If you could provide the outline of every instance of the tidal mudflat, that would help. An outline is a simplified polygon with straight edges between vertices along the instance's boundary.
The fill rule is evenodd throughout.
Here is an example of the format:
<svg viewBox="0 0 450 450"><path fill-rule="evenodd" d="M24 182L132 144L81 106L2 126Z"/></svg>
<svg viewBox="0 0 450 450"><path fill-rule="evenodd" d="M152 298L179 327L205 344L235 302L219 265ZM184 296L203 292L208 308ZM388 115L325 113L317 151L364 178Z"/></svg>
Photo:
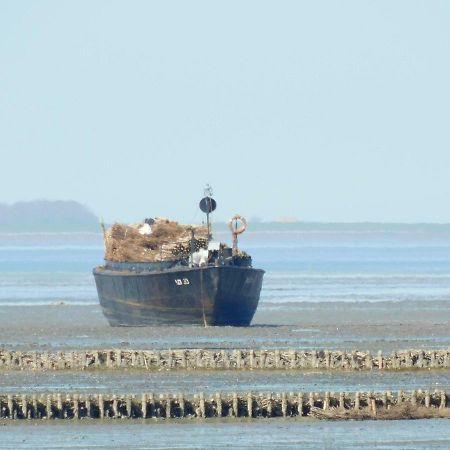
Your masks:
<svg viewBox="0 0 450 450"><path fill-rule="evenodd" d="M415 348L450 348L450 301L418 301L411 303L405 301L396 303L389 302L363 303L332 302L326 303L297 303L267 307L262 304L250 327L178 327L112 328L107 324L98 305L35 305L2 306L4 320L2 324L2 343L5 348L22 350L53 348L62 349L95 348L291 348L353 350L388 351Z"/></svg>

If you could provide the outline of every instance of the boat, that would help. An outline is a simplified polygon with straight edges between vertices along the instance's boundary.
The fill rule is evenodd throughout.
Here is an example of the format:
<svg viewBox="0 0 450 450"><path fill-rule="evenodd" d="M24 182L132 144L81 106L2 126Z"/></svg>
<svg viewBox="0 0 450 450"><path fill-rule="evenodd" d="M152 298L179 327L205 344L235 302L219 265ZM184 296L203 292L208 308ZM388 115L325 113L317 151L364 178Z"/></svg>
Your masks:
<svg viewBox="0 0 450 450"><path fill-rule="evenodd" d="M208 186L199 206L206 215L207 223L207 238L200 249L193 231L189 244L189 251L172 258L163 257L156 261L146 261L132 260L114 261L106 259L104 264L93 269L100 305L105 316L111 326L125 326L129 327L163 325L245 326L249 326L257 308L265 270L253 268L251 256L238 249L238 235L245 231L247 224L243 216L235 215L228 224L233 238L233 248L212 239L210 215L216 208L216 202L212 197L212 189ZM155 221L151 219L145 221L146 230L150 230Z"/></svg>

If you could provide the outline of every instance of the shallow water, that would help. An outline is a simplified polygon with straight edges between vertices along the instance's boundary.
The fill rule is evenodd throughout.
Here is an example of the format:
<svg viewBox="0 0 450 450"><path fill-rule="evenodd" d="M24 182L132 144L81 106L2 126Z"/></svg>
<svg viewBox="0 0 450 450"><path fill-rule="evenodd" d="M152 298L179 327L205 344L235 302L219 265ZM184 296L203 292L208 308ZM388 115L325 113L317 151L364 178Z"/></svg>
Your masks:
<svg viewBox="0 0 450 450"><path fill-rule="evenodd" d="M209 419L201 421L177 421L151 420L131 422L127 421L83 421L83 423L51 422L46 423L30 421L28 424L18 423L5 424L1 429L1 438L2 448L9 449L49 448L59 449L90 448L101 449L121 448L138 449L152 448L156 449L237 448L265 448L269 449L286 448L317 449L408 449L413 450L450 448L450 430L449 421L445 419L437 419L406 421L324 422L306 419L234 420L222 420Z"/></svg>
<svg viewBox="0 0 450 450"><path fill-rule="evenodd" d="M241 247L252 253L254 266L264 268L266 273L261 299L260 309L282 304L284 308L289 308L289 303L306 302L345 302L450 301L450 231L437 226L410 227L406 226L386 226L384 231L371 227L358 226L342 231L339 225L327 230L303 230L299 224L299 229L263 229L247 232L240 240ZM103 260L103 244L101 235L94 233L72 233L38 234L0 234L0 305L41 305L63 302L69 304L97 304L97 298L91 270ZM216 238L225 241L230 241L228 233L217 233Z"/></svg>

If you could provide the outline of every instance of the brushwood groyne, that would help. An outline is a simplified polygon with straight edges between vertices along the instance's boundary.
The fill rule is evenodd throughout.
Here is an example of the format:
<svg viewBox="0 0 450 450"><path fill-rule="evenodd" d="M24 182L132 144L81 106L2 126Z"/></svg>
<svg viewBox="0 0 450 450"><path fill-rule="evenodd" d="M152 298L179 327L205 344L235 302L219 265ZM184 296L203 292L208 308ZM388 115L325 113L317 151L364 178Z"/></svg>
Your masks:
<svg viewBox="0 0 450 450"><path fill-rule="evenodd" d="M356 370L375 370L427 369L450 368L450 349L440 350L405 350L395 351L387 355L380 351L375 354L357 350L349 352L344 351L281 349L268 350L260 349L175 349L155 350L110 349L63 351L10 351L3 349L0 353L0 369L13 370L80 370L105 368L110 369L132 368L148 370L254 370L271 369L296 370L307 369Z"/></svg>
<svg viewBox="0 0 450 450"><path fill-rule="evenodd" d="M372 392L334 393L330 392L288 393L284 392L272 393L223 393L207 394L201 393L191 396L180 394L164 394L144 393L136 395L78 394L51 393L42 395L32 394L14 395L0 394L0 419L80 419L89 418L93 419L144 418L189 418L238 417L257 418L288 417L307 417L332 418L319 416L318 411L329 412L364 412L374 415L404 405L420 411L432 410L440 412L442 417L446 417L447 409L450 405L448 393L444 391L415 390L413 391L384 392L376 393Z"/></svg>

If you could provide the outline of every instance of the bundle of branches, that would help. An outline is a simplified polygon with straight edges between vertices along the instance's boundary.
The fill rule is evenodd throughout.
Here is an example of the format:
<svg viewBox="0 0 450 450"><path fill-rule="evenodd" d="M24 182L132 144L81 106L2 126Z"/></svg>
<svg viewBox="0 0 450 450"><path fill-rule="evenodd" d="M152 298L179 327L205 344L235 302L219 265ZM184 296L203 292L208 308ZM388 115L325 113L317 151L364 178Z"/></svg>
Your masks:
<svg viewBox="0 0 450 450"><path fill-rule="evenodd" d="M183 225L176 222L161 218L156 218L152 226L150 234L141 234L142 223L128 225L116 223L109 229L105 233L105 259L112 261L123 262L152 262L173 260L188 255L191 249L192 229L195 237L192 244L195 249L207 247L207 228L203 226Z"/></svg>
<svg viewBox="0 0 450 450"><path fill-rule="evenodd" d="M427 408L423 406L414 406L407 403L402 405L393 405L388 409L379 409L375 411L371 411L368 409L357 410L353 409L343 410L336 408L331 408L326 411L316 407L311 407L309 415L322 420L365 420L369 419L374 420L390 420L413 419L436 418L448 418L450 414L447 408L443 409L435 408Z"/></svg>

